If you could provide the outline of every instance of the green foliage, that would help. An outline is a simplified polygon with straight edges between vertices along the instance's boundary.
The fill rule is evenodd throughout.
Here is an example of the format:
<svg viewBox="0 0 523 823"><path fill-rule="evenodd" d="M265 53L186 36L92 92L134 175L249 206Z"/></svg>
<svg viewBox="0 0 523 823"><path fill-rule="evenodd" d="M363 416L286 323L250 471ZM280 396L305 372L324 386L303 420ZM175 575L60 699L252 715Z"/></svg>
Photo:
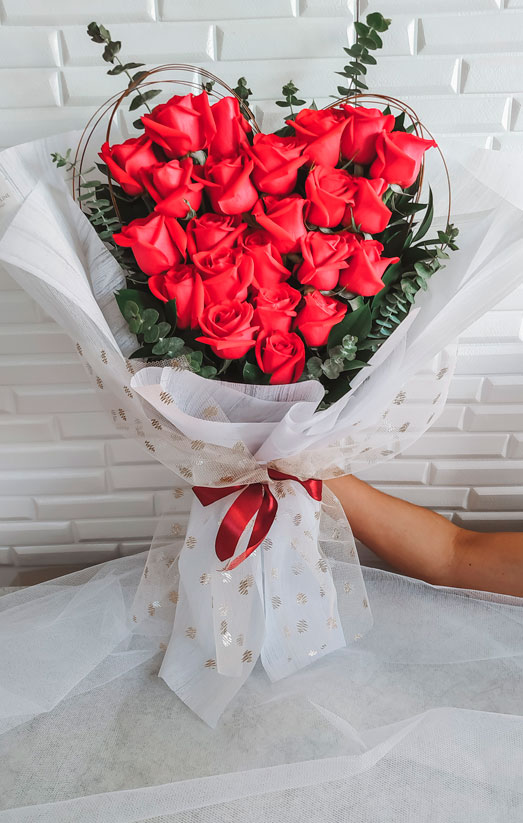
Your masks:
<svg viewBox="0 0 523 823"><path fill-rule="evenodd" d="M295 85L291 79L289 82L282 87L282 94L285 99L283 100L276 101L276 105L283 108L290 108L290 114L285 117L286 120L294 120L296 116L294 110L294 106L302 107L307 101L297 98L296 93L300 90Z"/></svg>
<svg viewBox="0 0 523 823"><path fill-rule="evenodd" d="M236 95L243 101L247 104L249 97L253 94L252 90L248 87L246 77L240 77L237 81L237 85L233 90Z"/></svg>
<svg viewBox="0 0 523 823"><path fill-rule="evenodd" d="M125 73L128 79L128 88L134 87L147 75L146 71L137 72L133 75L129 74L133 70L146 64L135 62L122 63L118 55L121 50L121 41L113 41L109 30L101 24L92 21L87 28L87 33L91 40L98 44L105 44L102 59L106 62L113 64L113 68L109 69L107 75L118 75ZM130 100L129 110L133 111L144 105L151 112L148 102L162 92L158 89L141 92L136 87L135 96ZM138 129L143 128L141 121L137 120L132 124Z"/></svg>
<svg viewBox="0 0 523 823"><path fill-rule="evenodd" d="M367 66L376 64L376 59L368 51L383 48L383 42L379 34L388 30L391 20L376 12L366 16L366 23L355 21L354 26L356 36L355 42L351 47L343 49L352 59L349 64L345 66L343 71L336 73L351 81L349 86L338 86L338 93L342 96L347 96L355 92L369 89L364 80L367 73Z"/></svg>
<svg viewBox="0 0 523 823"><path fill-rule="evenodd" d="M111 241L113 233L120 231L121 226L120 222L116 214L112 203L108 196L108 187L106 182L86 179L85 175L89 174L94 170L94 166L79 176L79 187L80 193L77 198L81 205L82 210L103 241ZM52 161L60 168L65 168L66 173L72 173L76 166L75 162L70 159L72 150L68 149L65 155L56 152L51 154ZM114 248L112 250L114 256L121 262L123 251L113 244Z"/></svg>

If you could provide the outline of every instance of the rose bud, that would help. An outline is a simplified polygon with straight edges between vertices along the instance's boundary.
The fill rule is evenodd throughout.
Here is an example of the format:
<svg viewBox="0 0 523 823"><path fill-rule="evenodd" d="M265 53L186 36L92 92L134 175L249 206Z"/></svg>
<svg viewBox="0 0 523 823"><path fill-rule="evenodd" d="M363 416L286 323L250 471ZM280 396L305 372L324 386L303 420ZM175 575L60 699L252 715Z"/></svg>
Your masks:
<svg viewBox="0 0 523 823"><path fill-rule="evenodd" d="M304 153L309 161L332 167L336 166L339 160L341 138L347 123L346 113L337 108L319 110L303 109L298 112L294 121L290 120L286 121L288 125L295 129L296 135L301 141L307 144Z"/></svg>
<svg viewBox="0 0 523 823"><path fill-rule="evenodd" d="M200 319L200 325L204 336L196 338L197 341L207 344L218 357L225 359L235 359L242 358L255 344L254 338L258 330L258 326L251 326L253 315L253 306L249 303L236 300L211 304L205 309Z"/></svg>
<svg viewBox="0 0 523 823"><path fill-rule="evenodd" d="M216 132L209 144L209 157L216 161L236 156L249 145L246 135L251 131L251 126L240 112L238 100L234 97L227 96L212 105L211 109L216 127Z"/></svg>
<svg viewBox="0 0 523 823"><path fill-rule="evenodd" d="M397 131L389 134L385 133L380 134L376 141L376 158L370 168L370 176L376 178L383 178L388 184L397 184L403 188L407 188L414 183L419 173L422 159L425 151L432 147L437 147L437 143L433 140L425 139L406 132Z"/></svg>
<svg viewBox="0 0 523 823"><path fill-rule="evenodd" d="M193 262L201 275L204 286L205 298L206 303L216 303L231 299L246 300L248 288L252 281L254 268L253 261L248 257L244 255L241 248L219 248L206 252L200 252L193 255Z"/></svg>
<svg viewBox="0 0 523 823"><path fill-rule="evenodd" d="M389 186L382 178L369 179L361 177L353 177L354 189L353 202L348 204L342 222L346 225L351 225L353 217L356 225L363 233L376 234L382 232L388 224L392 213L383 202L382 196Z"/></svg>
<svg viewBox="0 0 523 823"><path fill-rule="evenodd" d="M331 168L317 165L310 172L305 182L305 190L309 203L307 214L308 221L316 226L327 227L334 227L341 224L347 205L352 202L355 188L353 182L354 178L344 170Z"/></svg>
<svg viewBox="0 0 523 823"><path fill-rule="evenodd" d="M208 251L220 248L231 248L237 243L247 228L247 223L242 223L238 217L234 217L209 213L205 213L200 217L191 218L186 227L188 252L192 256L198 252Z"/></svg>
<svg viewBox="0 0 523 823"><path fill-rule="evenodd" d="M144 115L141 119L145 129L145 134L157 145L163 148L169 158L179 158L185 155L208 147L211 140L216 132L216 127L206 91L196 96L191 93L184 96L173 96L167 103L156 106L150 114Z"/></svg>
<svg viewBox="0 0 523 823"><path fill-rule="evenodd" d="M193 162L189 157L182 160L172 160L167 163L160 163L150 167L142 172L141 178L148 192L156 203L155 211L165 216L172 217L184 218L190 209L197 211L201 204L203 184L190 180L193 168Z"/></svg>
<svg viewBox="0 0 523 823"><path fill-rule="evenodd" d="M254 315L254 322L263 329L267 331L277 331L286 332L290 331L292 320L296 315L295 308L300 301L302 296L298 290L293 288L286 283L282 283L273 287L260 289L255 298L256 309Z"/></svg>
<svg viewBox="0 0 523 823"><path fill-rule="evenodd" d="M149 276L161 273L184 260L186 252L186 236L183 229L175 218L170 218L153 212L147 217L134 220L126 226L122 227L121 232L113 234L113 240L117 245L131 248L140 269Z"/></svg>
<svg viewBox="0 0 523 823"><path fill-rule="evenodd" d="M148 283L151 292L159 299L164 302L174 299L176 300L177 326L182 329L199 327L199 318L204 308L204 291L201 276L193 265L187 264L180 264L171 268L163 274L154 275L149 278Z"/></svg>
<svg viewBox="0 0 523 823"><path fill-rule="evenodd" d="M362 296L371 296L377 294L383 287L382 276L389 265L399 262L400 257L386 258L381 256L384 246L376 240L362 240L356 245L348 262L348 267L341 273L339 283L349 291Z"/></svg>
<svg viewBox="0 0 523 823"><path fill-rule="evenodd" d="M254 266L253 284L257 289L274 287L290 277L290 272L283 264L281 255L267 231L262 230L246 232L242 239L244 254L252 259Z"/></svg>
<svg viewBox="0 0 523 823"><path fill-rule="evenodd" d="M320 232L309 232L301 240L301 252L303 256L303 262L297 268L295 273L300 283L311 285L318 289L327 291L336 287L339 279L340 271L348 265L347 261L355 242L353 235L348 233L340 234L324 234Z"/></svg>
<svg viewBox="0 0 523 823"><path fill-rule="evenodd" d="M326 345L331 328L341 322L347 311L347 305L333 298L324 295L316 290L304 295L305 305L298 313L293 325L295 329L300 331L308 346L316 347Z"/></svg>
<svg viewBox="0 0 523 823"><path fill-rule="evenodd" d="M263 205L259 201L253 211L256 220L270 235L274 245L281 254L285 254L300 251L300 240L307 230L304 223L303 211L307 201L299 195L295 194L284 198L270 195L264 198Z"/></svg>
<svg viewBox="0 0 523 823"><path fill-rule="evenodd" d="M273 331L258 337L255 350L256 359L261 370L265 373L271 375L269 384L287 384L297 382L303 373L305 362L305 348L302 340L297 334L290 332Z"/></svg>
<svg viewBox="0 0 523 823"><path fill-rule="evenodd" d="M212 207L218 214L237 215L250 211L258 199L258 193L251 181L250 177L253 167L253 161L246 155L240 155L233 158L228 158L214 163L210 158L201 169L201 181L207 188Z"/></svg>
<svg viewBox="0 0 523 823"><path fill-rule="evenodd" d="M152 148L152 141L144 136L137 138L131 138L122 143L110 147L108 141L102 145L99 156L107 166L112 177L121 187L125 193L131 196L136 196L144 192L144 188L141 178L141 171L159 162Z"/></svg>
<svg viewBox="0 0 523 823"><path fill-rule="evenodd" d="M341 139L341 151L342 157L353 161L361 165L368 165L376 158L376 139L381 132L390 132L394 128L395 118L393 114L384 115L378 108L368 108L361 106L356 107L345 104L341 106L347 116L347 124Z"/></svg>
<svg viewBox="0 0 523 823"><path fill-rule="evenodd" d="M291 193L296 185L298 169L306 162L306 158L303 154L304 144L294 136L283 137L273 134L259 134L254 135L253 146L248 148L247 150L254 163L252 179L258 190L264 193L283 196Z"/></svg>

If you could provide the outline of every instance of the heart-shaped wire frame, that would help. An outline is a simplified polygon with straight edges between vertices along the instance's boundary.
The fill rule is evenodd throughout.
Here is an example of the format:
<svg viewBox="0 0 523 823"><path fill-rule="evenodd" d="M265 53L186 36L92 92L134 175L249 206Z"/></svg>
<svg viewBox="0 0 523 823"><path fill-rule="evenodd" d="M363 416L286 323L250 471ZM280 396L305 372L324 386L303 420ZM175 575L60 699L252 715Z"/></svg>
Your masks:
<svg viewBox="0 0 523 823"><path fill-rule="evenodd" d="M79 202L85 157L92 136L103 118L109 115L106 132L106 142L111 143L111 130L117 111L130 94L153 85L157 86L159 82L188 87L200 93L202 89L202 80L210 81L214 84L208 94L218 100L226 96L234 96L238 101L242 112L250 124L254 133L260 133L261 129L251 109L223 80L205 69L186 64L165 64L144 72L141 77L122 92L114 95L103 103L91 117L83 131L75 153L72 180L72 197ZM421 122L413 108L399 99L386 95L361 92L336 99L323 108L328 109L344 104L360 105L370 103L379 108L389 107L392 111L403 112L410 121L413 133L419 137L435 139L427 127ZM450 221L451 211L451 184L447 165L441 149L437 147L446 175L448 198L447 225ZM193 79L168 78L151 80L152 76L166 72L191 74ZM413 201L418 203L421 197L425 166L425 159L423 156L420 169L419 185ZM120 220L120 215L110 175L107 175L109 192L116 215ZM415 215L410 216L409 223L413 222Z"/></svg>

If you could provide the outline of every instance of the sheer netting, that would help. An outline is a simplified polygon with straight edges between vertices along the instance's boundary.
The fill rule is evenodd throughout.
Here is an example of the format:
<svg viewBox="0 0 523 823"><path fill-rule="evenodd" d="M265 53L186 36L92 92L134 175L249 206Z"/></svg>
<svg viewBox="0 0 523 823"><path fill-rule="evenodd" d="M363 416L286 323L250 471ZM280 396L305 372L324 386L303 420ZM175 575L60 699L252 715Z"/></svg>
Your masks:
<svg viewBox="0 0 523 823"><path fill-rule="evenodd" d="M127 359L133 345L112 296L125 276L47 163L48 141L0 153L0 168L19 201L0 238L0 257L10 273L68 332L114 422L173 472L173 489L148 554L118 560L0 599L0 720L5 748L0 821L154 821L285 820L462 821L466 812L480 821L520 821L523 809L522 602L515 598L443 589L360 566L350 527L337 500L330 493L315 501L301 481L351 473L390 458L417 440L443 408L454 361L453 339L469 324L523 281L523 200L517 187L523 159L486 152L448 154L454 186L454 220L461 226L460 249L354 382L350 393L324 412L315 412L323 389L314 381L288 386L241 386L202 379L185 369L183 359L153 366ZM260 547L230 572L216 560L216 531L238 490L204 507L189 488L255 485L269 489L278 506L275 521ZM443 181L428 169L434 190ZM274 480L272 470L292 477Z"/></svg>

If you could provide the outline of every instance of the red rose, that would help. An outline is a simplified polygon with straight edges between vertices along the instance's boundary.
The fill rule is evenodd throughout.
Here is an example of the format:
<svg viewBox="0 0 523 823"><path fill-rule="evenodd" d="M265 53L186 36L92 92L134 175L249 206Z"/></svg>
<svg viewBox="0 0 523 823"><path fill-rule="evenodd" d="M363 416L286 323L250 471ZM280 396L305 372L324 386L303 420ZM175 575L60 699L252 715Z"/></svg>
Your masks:
<svg viewBox="0 0 523 823"><path fill-rule="evenodd" d="M237 215L250 211L258 199L258 193L249 177L253 169L253 161L246 155L240 155L233 158L229 158L216 162L209 159L201 171L205 177L201 182L208 187L208 194L213 210L220 214Z"/></svg>
<svg viewBox="0 0 523 823"><path fill-rule="evenodd" d="M351 225L351 216L362 233L376 234L383 231L388 224L392 213L383 202L382 196L388 187L387 183L381 178L369 179L361 177L353 177L354 188L352 202L348 204L343 219L344 225Z"/></svg>
<svg viewBox="0 0 523 823"><path fill-rule="evenodd" d="M388 265L399 262L399 257L387 258L381 257L381 253L384 249L383 245L376 240L363 240L357 243L349 260L349 265L340 275L340 284L348 290L358 295L365 296L371 296L377 294L383 287L382 277Z"/></svg>
<svg viewBox="0 0 523 823"><path fill-rule="evenodd" d="M242 240L243 249L246 256L250 257L254 265L253 284L257 289L274 287L290 277L290 271L283 265L281 254L273 243L270 235L265 230L255 230L245 234Z"/></svg>
<svg viewBox="0 0 523 823"><path fill-rule="evenodd" d="M247 224L240 222L240 218L210 213L206 213L199 217L191 218L186 227L188 252L192 256L198 252L209 251L218 247L225 248L233 247L245 231Z"/></svg>
<svg viewBox="0 0 523 823"><path fill-rule="evenodd" d="M404 188L409 187L417 178L424 152L431 147L437 147L437 143L433 140L424 139L406 132L397 131L389 134L385 133L380 134L376 141L376 152L377 156L370 168L371 177L383 178L387 183L399 185Z"/></svg>
<svg viewBox="0 0 523 823"><path fill-rule="evenodd" d="M120 233L113 234L113 239L117 245L131 248L140 269L149 276L159 274L179 263L185 258L186 248L186 234L176 219L164 216L154 212L147 217L135 219L128 226L123 226Z"/></svg>
<svg viewBox="0 0 523 823"><path fill-rule="evenodd" d="M256 310L254 316L254 322L265 330L286 332L290 331L292 320L296 315L295 307L301 301L301 293L286 283L282 283L273 287L260 289L255 298Z"/></svg>
<svg viewBox="0 0 523 823"><path fill-rule="evenodd" d="M301 252L303 256L303 261L296 271L297 278L303 284L308 284L320 290L331 290L337 285L341 269L346 268L348 258L356 241L350 233L338 234L324 234L320 232L308 232L306 236L301 239Z"/></svg>
<svg viewBox="0 0 523 823"><path fill-rule="evenodd" d="M211 107L212 113L216 127L216 132L210 142L209 149L209 156L215 161L237 156L241 150L249 145L246 135L251 131L251 127L245 118L241 115L238 100L234 97L228 96L221 99Z"/></svg>
<svg viewBox="0 0 523 823"><path fill-rule="evenodd" d="M308 207L307 219L315 225L323 227L335 227L341 223L348 203L352 201L354 190L353 177L344 170L316 165L309 174L305 182L305 192L310 203Z"/></svg>
<svg viewBox="0 0 523 823"><path fill-rule="evenodd" d="M283 254L299 251L301 238L307 231L304 222L303 211L307 201L297 194L284 198L270 195L264 198L263 207L260 201L253 210L256 220L270 235L275 247Z"/></svg>
<svg viewBox="0 0 523 823"><path fill-rule="evenodd" d="M283 137L273 134L259 134L254 135L253 146L247 150L254 162L252 177L254 183L260 192L276 195L287 195L292 192L296 184L298 169L306 162L306 158L303 154L303 143L293 136Z"/></svg>
<svg viewBox="0 0 523 823"><path fill-rule="evenodd" d="M341 151L342 157L352 160L361 165L366 165L372 162L376 156L376 138L382 132L390 132L394 128L395 118L393 114L384 115L378 108L367 108L360 106L341 105L347 116L347 124L341 139Z"/></svg>
<svg viewBox="0 0 523 823"><path fill-rule="evenodd" d="M163 274L151 276L148 281L149 288L156 297L164 302L172 299L176 299L177 324L178 328L196 328L199 324L199 318L204 308L204 291L201 276L192 264L182 264L173 267Z"/></svg>
<svg viewBox="0 0 523 823"><path fill-rule="evenodd" d="M305 364L305 348L302 340L297 334L290 332L273 331L264 336L260 335L257 340L255 352L258 365L263 372L271 375L269 382L273 384L285 384L297 382L302 375Z"/></svg>
<svg viewBox="0 0 523 823"><path fill-rule="evenodd" d="M172 160L167 163L154 165L143 171L141 177L145 187L157 205L154 210L165 216L184 218L190 209L197 211L201 204L203 184L191 181L191 176L193 168L193 162L189 157L182 160Z"/></svg>
<svg viewBox="0 0 523 823"><path fill-rule="evenodd" d="M163 148L169 158L178 158L192 152L207 148L216 131L216 127L206 91L196 96L191 93L184 96L173 96L167 103L156 106L150 114L144 115L141 119L145 129L145 133L156 144Z"/></svg>
<svg viewBox="0 0 523 823"><path fill-rule="evenodd" d="M339 323L345 315L348 306L335 299L324 295L316 290L304 295L305 306L299 312L294 322L294 328L300 331L308 346L318 347L326 344L332 327Z"/></svg>
<svg viewBox="0 0 523 823"><path fill-rule="evenodd" d="M294 121L286 121L288 125L294 128L297 136L300 140L307 144L304 153L309 161L332 167L336 166L339 160L340 152L340 141L347 122L346 113L340 110L334 108L321 110L303 109L298 112Z"/></svg>
<svg viewBox="0 0 523 823"><path fill-rule="evenodd" d="M130 138L123 143L110 147L107 141L102 145L99 156L107 166L112 177L129 196L136 196L142 193L144 189L141 179L141 172L152 165L157 164L158 160L154 153L151 140L144 136L137 138Z"/></svg>
<svg viewBox="0 0 523 823"><path fill-rule="evenodd" d="M200 342L207 344L217 356L226 359L235 359L242 358L255 344L254 337L258 331L258 327L251 325L253 314L253 308L251 304L236 299L210 305L204 311L200 319L200 326L205 336L196 338Z"/></svg>
<svg viewBox="0 0 523 823"><path fill-rule="evenodd" d="M244 255L241 248L235 248L231 249L222 247L206 252L200 252L193 255L193 261L201 275L204 285L206 303L220 303L221 301L234 299L243 300L247 297L248 288L252 281L254 268L252 260Z"/></svg>

